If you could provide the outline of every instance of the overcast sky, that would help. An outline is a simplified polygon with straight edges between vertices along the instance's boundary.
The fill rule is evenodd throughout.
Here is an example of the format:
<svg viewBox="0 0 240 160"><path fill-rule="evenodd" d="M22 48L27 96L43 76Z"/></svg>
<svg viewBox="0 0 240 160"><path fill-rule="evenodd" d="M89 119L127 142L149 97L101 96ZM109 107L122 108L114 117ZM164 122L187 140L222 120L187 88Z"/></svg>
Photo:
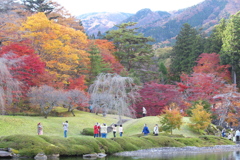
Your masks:
<svg viewBox="0 0 240 160"><path fill-rule="evenodd" d="M186 8L197 4L204 1L205 0L52 0L59 3L63 6L72 14L76 16L87 13L96 12L118 12L135 13L140 10L145 8L149 8L153 11L171 11Z"/></svg>

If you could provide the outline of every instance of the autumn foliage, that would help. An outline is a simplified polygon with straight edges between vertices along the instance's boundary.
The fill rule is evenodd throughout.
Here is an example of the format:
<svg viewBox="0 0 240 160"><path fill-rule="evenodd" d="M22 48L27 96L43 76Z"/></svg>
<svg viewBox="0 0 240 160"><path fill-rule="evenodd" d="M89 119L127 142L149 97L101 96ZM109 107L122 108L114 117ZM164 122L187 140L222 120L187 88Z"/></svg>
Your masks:
<svg viewBox="0 0 240 160"><path fill-rule="evenodd" d="M172 134L173 129L180 129L180 128L183 123L182 119L183 117L180 113L180 112L178 108L170 109L166 108L165 110L164 108L164 114L158 117L160 118L161 129L166 132L170 132Z"/></svg>
<svg viewBox="0 0 240 160"><path fill-rule="evenodd" d="M181 96L177 89L175 85L168 85L158 84L154 82L149 82L151 83L146 83L142 89L140 91L141 98L141 102L136 105L137 107L137 111L138 115L143 114L141 113L142 107L145 107L147 111L147 115L150 116L154 116L158 115L163 112L165 106L171 104L171 103L175 103L181 105Z"/></svg>
<svg viewBox="0 0 240 160"><path fill-rule="evenodd" d="M100 52L100 53L102 56L104 62L110 64L111 67L114 72L114 73L118 73L119 75L123 69L124 68L122 64L119 63L119 62L113 54L116 50L112 42L111 42L107 40L96 39L95 41L94 39L94 44L99 48Z"/></svg>
<svg viewBox="0 0 240 160"><path fill-rule="evenodd" d="M206 111L201 104L196 104L195 108L193 109L192 110L192 117L190 119L191 123L189 125L191 129L197 132L202 133L208 126L211 122L211 117L210 119L211 114Z"/></svg>
<svg viewBox="0 0 240 160"><path fill-rule="evenodd" d="M22 82L23 84L22 88L24 88L25 92L27 92L29 88L29 87L38 85L38 81L36 81L35 77L44 74L45 70L45 63L42 61L41 60L39 56L35 54L33 49L28 46L25 45L20 43L11 43L10 45L4 46L3 46L1 51L0 49L0 56L2 56L11 53L11 56L9 56L6 58L13 59L18 59L22 60L16 65L13 65L10 69L14 78L15 78Z"/></svg>

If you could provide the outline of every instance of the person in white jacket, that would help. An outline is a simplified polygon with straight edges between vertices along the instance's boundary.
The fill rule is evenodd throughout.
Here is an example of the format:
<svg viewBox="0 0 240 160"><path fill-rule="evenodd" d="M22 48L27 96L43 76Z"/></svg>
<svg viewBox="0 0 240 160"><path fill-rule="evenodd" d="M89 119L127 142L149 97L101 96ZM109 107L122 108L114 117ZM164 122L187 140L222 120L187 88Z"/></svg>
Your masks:
<svg viewBox="0 0 240 160"><path fill-rule="evenodd" d="M104 122L103 126L101 126L101 134L102 138L107 138L107 126Z"/></svg>
<svg viewBox="0 0 240 160"><path fill-rule="evenodd" d="M123 128L121 124L119 127L119 132L121 138L123 134Z"/></svg>
<svg viewBox="0 0 240 160"><path fill-rule="evenodd" d="M156 124L154 128L153 132L155 136L158 136L159 132L158 124Z"/></svg>

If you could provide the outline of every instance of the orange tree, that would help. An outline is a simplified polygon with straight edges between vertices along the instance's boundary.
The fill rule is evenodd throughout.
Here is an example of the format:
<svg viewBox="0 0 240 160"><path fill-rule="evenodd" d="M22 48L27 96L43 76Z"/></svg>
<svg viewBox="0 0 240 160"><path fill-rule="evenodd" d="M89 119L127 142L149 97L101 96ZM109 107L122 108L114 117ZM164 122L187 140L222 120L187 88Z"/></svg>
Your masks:
<svg viewBox="0 0 240 160"><path fill-rule="evenodd" d="M86 52L85 49L87 42L87 38L86 34L81 31L68 27L61 25L49 20L44 13L40 12L28 17L27 21L22 25L21 29L22 33L23 38L31 39L33 47L42 60L46 63L46 68L52 75L56 75L57 79L54 81L61 82L65 84L69 84L69 78L79 78L79 76L88 72L87 69L90 62L89 57L89 53Z"/></svg>
<svg viewBox="0 0 240 160"><path fill-rule="evenodd" d="M176 108L172 109L166 109L163 111L166 113L158 117L160 118L161 129L166 132L170 132L172 135L172 130L175 129L180 129L181 125L183 124L182 120L183 116L181 115L179 110Z"/></svg>
<svg viewBox="0 0 240 160"><path fill-rule="evenodd" d="M198 132L201 133L206 129L207 129L207 128L211 122L211 114L206 111L201 103L200 104L196 104L195 108L193 109L192 110L192 117L190 118L191 124L189 124L189 127L193 130Z"/></svg>

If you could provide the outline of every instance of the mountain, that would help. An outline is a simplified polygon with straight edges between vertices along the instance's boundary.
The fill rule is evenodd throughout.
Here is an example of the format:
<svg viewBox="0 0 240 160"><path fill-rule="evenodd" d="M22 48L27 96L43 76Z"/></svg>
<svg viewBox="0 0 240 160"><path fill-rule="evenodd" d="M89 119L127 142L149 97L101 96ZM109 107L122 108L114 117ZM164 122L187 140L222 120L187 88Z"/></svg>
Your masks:
<svg viewBox="0 0 240 160"><path fill-rule="evenodd" d="M139 28L139 32L143 33L146 36L152 36L156 41L156 43L162 42L170 44L178 34L181 28L184 23L189 23L193 27L200 29L200 27L203 31L210 32L214 25L218 24L219 21L223 18L227 19L231 15L236 14L240 9L240 5L239 0L206 0L198 4L188 8L172 12L156 11L152 11L146 8L139 11L135 14L121 13L116 14L112 13L102 13L90 15L82 19L83 24L87 33L90 34L95 34L99 31L103 33L111 28L115 24L130 22L135 22L139 23L135 26ZM79 16L80 19L83 16Z"/></svg>
<svg viewBox="0 0 240 160"><path fill-rule="evenodd" d="M81 19L82 23L86 33L89 35L95 34L95 36L98 32L99 31L102 33L104 33L115 25L120 23L125 19L126 19L132 15L133 14L128 13L118 12L113 13L101 12L96 12L94 13L84 14L77 17L79 19Z"/></svg>

